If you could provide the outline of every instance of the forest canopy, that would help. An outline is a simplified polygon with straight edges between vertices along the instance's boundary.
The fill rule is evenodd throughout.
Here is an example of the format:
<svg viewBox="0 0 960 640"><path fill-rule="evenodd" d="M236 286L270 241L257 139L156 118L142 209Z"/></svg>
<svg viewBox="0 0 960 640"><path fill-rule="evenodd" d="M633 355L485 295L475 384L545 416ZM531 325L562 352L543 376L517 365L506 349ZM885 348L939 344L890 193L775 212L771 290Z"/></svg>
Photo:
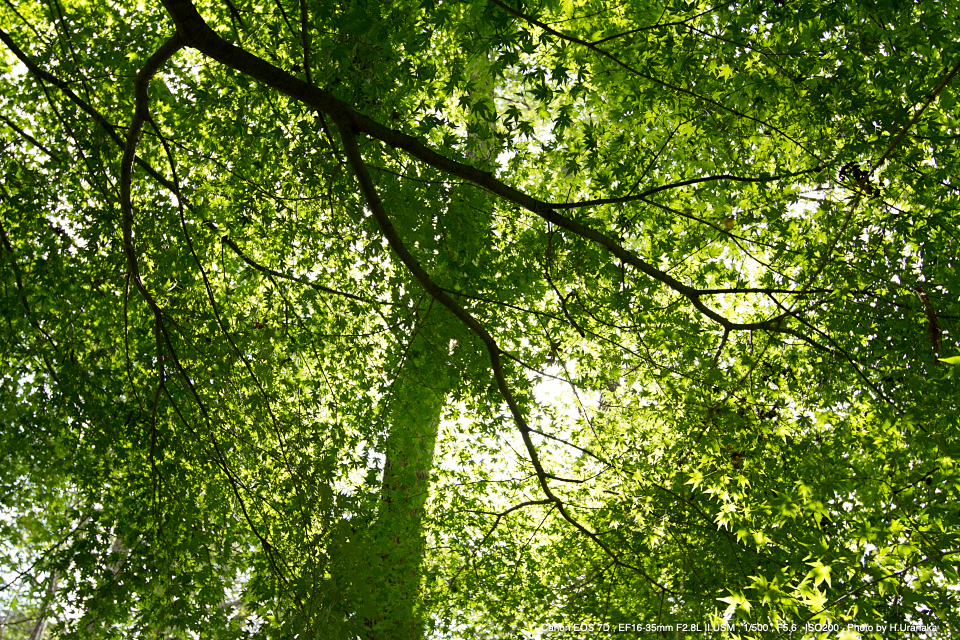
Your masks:
<svg viewBox="0 0 960 640"><path fill-rule="evenodd" d="M911 624L931 638L960 634L960 422L960 215L958 91L960 7L940 0L687 1L527 0L3 0L0 20L0 638L578 638L627 626L629 637L682 637L691 625L729 625L710 637L812 637L883 638Z"/></svg>

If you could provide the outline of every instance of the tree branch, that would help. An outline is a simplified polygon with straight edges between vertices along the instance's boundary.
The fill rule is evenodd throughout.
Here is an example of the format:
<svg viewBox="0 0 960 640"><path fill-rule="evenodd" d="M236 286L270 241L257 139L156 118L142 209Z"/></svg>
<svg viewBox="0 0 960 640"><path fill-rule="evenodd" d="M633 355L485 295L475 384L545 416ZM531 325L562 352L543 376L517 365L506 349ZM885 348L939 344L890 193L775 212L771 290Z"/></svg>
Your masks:
<svg viewBox="0 0 960 640"><path fill-rule="evenodd" d="M919 119L928 106L930 105L949 83L960 71L960 62L958 62L939 84L927 97L923 105L903 128L879 159L875 163L871 169L871 172L880 167L902 140L907 133Z"/></svg>
<svg viewBox="0 0 960 640"><path fill-rule="evenodd" d="M224 40L207 25L190 0L162 0L175 23L178 32L187 45L239 72L331 116L340 127L346 127L352 134L364 133L392 147L404 150L414 157L442 171L469 181L504 199L524 208L545 220L603 247L622 261L687 298L700 313L730 330L745 330L776 329L779 318L753 323L735 323L708 307L700 300L701 294L696 288L685 285L668 274L623 248L613 239L598 231L558 213L549 203L539 200L500 181L493 174L444 156L425 145L417 138L389 128L354 110L347 104L325 91L309 84Z"/></svg>
<svg viewBox="0 0 960 640"><path fill-rule="evenodd" d="M620 197L595 199L570 203L550 203L549 206L555 209L570 209L611 204L624 204L630 202L644 200L650 196L663 191L707 182L724 180L729 181L751 183L760 183L775 182L781 180L811 173L818 173L824 169L819 167L785 174L777 176L759 177L746 177L727 174L690 179L649 189L639 194Z"/></svg>
<svg viewBox="0 0 960 640"><path fill-rule="evenodd" d="M221 241L228 246L247 264L261 273L267 274L313 288L318 291L345 297L357 301L372 304L391 306L393 303L381 301L352 294L327 287L303 278L283 273L262 265L258 263L245 254L241 249L228 235L221 236Z"/></svg>
<svg viewBox="0 0 960 640"><path fill-rule="evenodd" d="M815 158L820 165L820 156L809 149L799 141L775 125L727 106L713 99L690 90L665 81L640 71L627 64L606 50L599 47L595 44L561 32L538 20L498 0L489 1L508 13L542 29L546 32L558 38L584 47L610 60L632 74L650 81L677 92L684 94L712 105L739 117L758 123L778 133Z"/></svg>
<svg viewBox="0 0 960 640"><path fill-rule="evenodd" d="M187 385L207 423L211 425L211 419L195 387L174 351L163 321L162 311L141 280L133 238L132 173L137 147L144 123L149 120L149 82L163 64L186 44L177 34L167 40L147 61L135 78L135 110L126 138L121 165L121 178L120 182L122 221L123 247L130 279L146 301L155 317L155 330L160 333L178 371ZM225 456L212 430L210 437L216 456L217 463L226 476L233 492L239 503L246 522L259 541L274 571L281 580L286 581L273 553L273 547L257 529L251 519L237 485L237 479L230 470ZM173 193L180 192L175 183L168 183ZM158 334L157 342L162 338ZM163 389L169 393L164 384Z"/></svg>

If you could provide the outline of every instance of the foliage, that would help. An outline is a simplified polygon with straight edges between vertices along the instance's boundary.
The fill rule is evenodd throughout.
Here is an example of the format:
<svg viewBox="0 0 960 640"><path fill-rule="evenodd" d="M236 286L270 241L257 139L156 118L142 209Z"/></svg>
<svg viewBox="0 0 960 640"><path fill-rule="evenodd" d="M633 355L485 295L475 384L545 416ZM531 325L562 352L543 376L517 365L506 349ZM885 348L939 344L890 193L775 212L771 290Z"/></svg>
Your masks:
<svg viewBox="0 0 960 640"><path fill-rule="evenodd" d="M27 638L26 620L48 621L47 633L63 637L362 638L518 636L582 637L578 625L661 625L647 635L674 637L677 623L770 625L724 635L776 637L776 625L928 624L947 636L959 630L956 557L960 552L957 331L960 314L957 115L958 9L933 0L773 2L442 2L438 0L86 2L25 0L0 6L0 199L0 452L4 633Z"/></svg>

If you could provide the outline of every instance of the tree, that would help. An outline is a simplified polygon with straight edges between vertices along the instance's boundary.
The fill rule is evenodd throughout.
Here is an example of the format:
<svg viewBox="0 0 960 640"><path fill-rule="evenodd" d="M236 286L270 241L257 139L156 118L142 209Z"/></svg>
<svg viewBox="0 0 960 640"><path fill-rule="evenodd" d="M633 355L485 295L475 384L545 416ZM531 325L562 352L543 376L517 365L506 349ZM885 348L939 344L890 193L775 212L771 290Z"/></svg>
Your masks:
<svg viewBox="0 0 960 640"><path fill-rule="evenodd" d="M683 636L682 624L753 623L729 635L784 635L775 625L933 625L948 635L957 629L957 339L960 291L957 245L957 10L935 2L667 3L346 2L165 0L140 4L27 1L0 8L2 63L2 372L0 380L4 562L6 612L28 612L61 637L476 637L485 633L529 637L556 623L559 637L581 637L581 624L638 626L654 636Z"/></svg>

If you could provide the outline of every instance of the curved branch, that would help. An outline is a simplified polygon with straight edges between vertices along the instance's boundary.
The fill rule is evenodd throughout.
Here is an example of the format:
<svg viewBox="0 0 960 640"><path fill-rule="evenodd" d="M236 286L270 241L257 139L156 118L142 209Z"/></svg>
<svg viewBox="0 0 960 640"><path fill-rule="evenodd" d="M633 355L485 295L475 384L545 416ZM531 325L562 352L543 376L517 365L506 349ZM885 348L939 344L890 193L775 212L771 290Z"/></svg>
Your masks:
<svg viewBox="0 0 960 640"><path fill-rule="evenodd" d="M133 241L133 210L131 193L132 173L137 148L144 123L149 119L148 100L148 90L150 81L164 62L186 45L176 33L166 41L147 61L135 78L135 97L136 103L135 112L126 137L121 165L120 189L121 199L123 247L129 273L136 287L156 315L160 317L160 310L152 296L146 289L141 281L136 253ZM175 185L170 185L176 190Z"/></svg>
<svg viewBox="0 0 960 640"><path fill-rule="evenodd" d="M0 39L7 47L27 68L35 77L56 87L84 112L89 114L118 147L125 148L125 141L116 131L119 127L110 123L100 112L76 94L67 83L51 74L40 67L22 51L6 32L0 29ZM174 188L173 184L139 157L134 157L134 161L153 178L172 192Z"/></svg>
<svg viewBox="0 0 960 640"><path fill-rule="evenodd" d="M132 171L136 156L136 151L144 123L150 120L148 91L150 81L162 65L186 44L176 33L167 40L147 61L135 78L135 110L126 138L121 165L121 177L120 182L123 246L129 277L152 311L155 319L155 328L158 345L165 345L178 372L188 387L207 423L212 424L211 418L194 385L176 354L164 324L162 311L142 282L139 271L138 260L133 239ZM209 436L216 455L216 462L227 478L233 493L238 501L245 520L253 533L257 538L277 576L287 582L273 554L274 547L258 530L252 521L238 487L238 479L231 471L217 439L211 429ZM163 371L159 388L169 393L163 381ZM174 193L180 193L175 183L170 183Z"/></svg>

